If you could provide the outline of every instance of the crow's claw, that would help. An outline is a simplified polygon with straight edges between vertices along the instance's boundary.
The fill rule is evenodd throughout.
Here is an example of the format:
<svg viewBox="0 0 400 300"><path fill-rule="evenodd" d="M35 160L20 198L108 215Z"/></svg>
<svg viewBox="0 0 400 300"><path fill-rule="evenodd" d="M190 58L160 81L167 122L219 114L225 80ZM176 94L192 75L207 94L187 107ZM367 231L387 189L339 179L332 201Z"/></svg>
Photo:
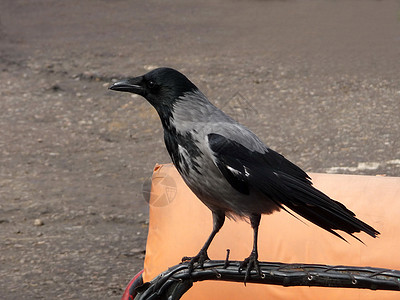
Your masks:
<svg viewBox="0 0 400 300"><path fill-rule="evenodd" d="M250 276L250 273L253 268L261 278L262 274L259 264L258 258L258 254L257 253L253 251L248 258L247 258L240 264L239 268L239 272L240 272L245 269L246 269L246 272L244 280L244 284L246 285L247 280Z"/></svg>
<svg viewBox="0 0 400 300"><path fill-rule="evenodd" d="M203 250L200 250L200 251L196 256L192 257L184 257L182 258L182 262L189 261L188 267L189 273L193 273L192 272L194 268L194 264L197 263L197 267L203 268L204 263L206 260L210 260L210 258L208 256L207 251Z"/></svg>

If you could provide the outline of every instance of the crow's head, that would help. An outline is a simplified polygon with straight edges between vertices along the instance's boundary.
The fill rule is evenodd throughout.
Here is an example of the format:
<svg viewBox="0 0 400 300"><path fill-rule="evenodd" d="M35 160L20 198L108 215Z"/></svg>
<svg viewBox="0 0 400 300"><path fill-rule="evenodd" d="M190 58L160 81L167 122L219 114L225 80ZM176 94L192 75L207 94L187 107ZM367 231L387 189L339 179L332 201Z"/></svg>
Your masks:
<svg viewBox="0 0 400 300"><path fill-rule="evenodd" d="M158 68L149 72L142 76L130 78L115 83L109 88L112 90L125 92L129 92L143 96L149 102L158 110L162 107L171 107L175 101L186 93L195 91L197 88L186 76L171 68Z"/></svg>

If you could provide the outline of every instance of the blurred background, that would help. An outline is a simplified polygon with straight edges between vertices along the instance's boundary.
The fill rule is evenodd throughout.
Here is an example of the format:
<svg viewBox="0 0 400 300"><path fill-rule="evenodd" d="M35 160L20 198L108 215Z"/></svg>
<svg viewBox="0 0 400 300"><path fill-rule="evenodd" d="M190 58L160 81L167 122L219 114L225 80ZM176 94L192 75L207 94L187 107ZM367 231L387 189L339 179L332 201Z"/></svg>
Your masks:
<svg viewBox="0 0 400 300"><path fill-rule="evenodd" d="M287 1L225 0L209 1L134 1L120 0L110 1L0 0L0 299L119 299L126 284L143 266L148 220L148 205L142 194L143 185L151 175L155 163L170 163L162 138L162 129L157 115L143 98L108 91L108 87L115 79L140 75L158 66L170 66L186 74L214 103L255 132L266 144L309 172L400 176L400 1L329 1L325 0Z"/></svg>

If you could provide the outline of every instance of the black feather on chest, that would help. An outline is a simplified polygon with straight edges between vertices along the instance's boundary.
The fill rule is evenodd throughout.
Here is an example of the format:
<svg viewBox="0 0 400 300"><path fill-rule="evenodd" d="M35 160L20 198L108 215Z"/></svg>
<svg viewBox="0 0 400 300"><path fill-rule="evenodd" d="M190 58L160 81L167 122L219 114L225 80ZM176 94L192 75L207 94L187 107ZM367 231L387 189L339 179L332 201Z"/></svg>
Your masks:
<svg viewBox="0 0 400 300"><path fill-rule="evenodd" d="M193 171L200 173L199 169L199 165L196 158L203 154L202 153L197 145L199 141L194 138L192 133L188 131L183 134L177 132L173 126L168 129L164 128L164 138L167 150L174 164L180 173L187 174ZM186 151L188 155L183 155L182 151ZM181 146L181 150L179 149Z"/></svg>

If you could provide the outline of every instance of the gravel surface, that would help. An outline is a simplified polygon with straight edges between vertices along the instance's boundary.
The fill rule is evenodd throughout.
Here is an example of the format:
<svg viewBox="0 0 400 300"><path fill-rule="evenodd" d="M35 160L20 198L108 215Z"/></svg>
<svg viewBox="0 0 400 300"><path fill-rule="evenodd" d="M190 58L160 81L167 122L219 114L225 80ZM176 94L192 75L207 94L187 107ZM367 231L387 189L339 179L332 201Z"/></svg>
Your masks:
<svg viewBox="0 0 400 300"><path fill-rule="evenodd" d="M164 148L160 123L153 109L139 97L108 91L109 84L119 78L141 74L157 66L170 66L182 71L215 103L254 131L270 146L309 172L320 172L400 176L400 6L398 1L245 1L235 0L201 1L109 1L1 0L0 5L0 279L1 299L119 299L126 284L143 266L148 219L148 205L142 195L142 185L150 176L155 163L166 163L170 160Z"/></svg>

